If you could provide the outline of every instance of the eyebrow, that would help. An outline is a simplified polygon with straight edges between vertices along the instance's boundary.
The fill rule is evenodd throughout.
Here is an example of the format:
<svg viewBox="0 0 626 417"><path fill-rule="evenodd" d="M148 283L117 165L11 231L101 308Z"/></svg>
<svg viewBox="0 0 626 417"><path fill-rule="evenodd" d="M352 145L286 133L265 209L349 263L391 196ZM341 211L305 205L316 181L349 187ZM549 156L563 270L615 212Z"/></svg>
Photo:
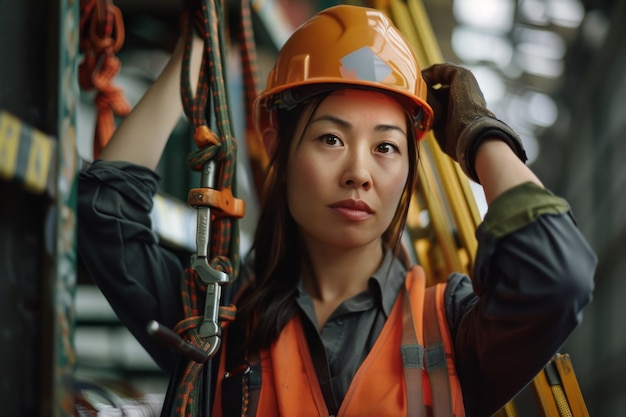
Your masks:
<svg viewBox="0 0 626 417"><path fill-rule="evenodd" d="M345 120L332 115L323 115L311 120L310 124L318 122L328 121L332 123L336 124L344 128L350 129L354 126L352 124ZM381 125L376 125L375 130L378 131L390 131L394 130L398 131L407 137L407 133L400 127L396 125L380 124Z"/></svg>

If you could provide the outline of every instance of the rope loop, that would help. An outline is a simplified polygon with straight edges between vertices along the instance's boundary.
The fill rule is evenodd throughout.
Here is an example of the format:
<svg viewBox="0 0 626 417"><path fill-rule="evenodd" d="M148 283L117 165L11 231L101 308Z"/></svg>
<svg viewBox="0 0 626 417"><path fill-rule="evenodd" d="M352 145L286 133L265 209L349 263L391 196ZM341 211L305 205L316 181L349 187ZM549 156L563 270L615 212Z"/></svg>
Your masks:
<svg viewBox="0 0 626 417"><path fill-rule="evenodd" d="M181 70L181 97L185 115L193 128L193 139L199 149L188 156L187 163L191 169L201 171L207 162L214 160L216 168L215 183L209 186L217 190L236 190L237 142L232 133L224 72L226 47L225 41L223 4L216 0L182 0L184 9L181 15L182 34L185 45ZM215 270L223 272L233 279L237 277L239 269L239 227L237 218L229 216L211 216L209 248L198 248L210 254L209 266ZM196 272L188 268L181 283L184 318L175 328L184 333L184 339L209 353L208 341L199 336L198 329L204 317L197 318L204 314L203 303L206 286ZM202 365L190 360L177 387L174 405L174 415L184 417L199 416L208 404L203 404L202 389L206 390L210 381L203 378ZM191 88L190 69L192 47L194 43L194 30L203 40L204 46L198 81L195 90ZM236 310L233 306L220 306L219 316L220 326L225 326L234 319Z"/></svg>
<svg viewBox="0 0 626 417"><path fill-rule="evenodd" d="M207 162L211 160L219 160L223 158L218 158L218 156L223 155L221 145L216 145L197 150L189 154L187 158L187 165L191 170L200 171L202 170L202 166Z"/></svg>
<svg viewBox="0 0 626 417"><path fill-rule="evenodd" d="M202 316L197 315L193 316L187 317L177 323L173 330L177 333L184 338L188 339L188 334L192 331L197 329L202 319Z"/></svg>
<svg viewBox="0 0 626 417"><path fill-rule="evenodd" d="M101 150L107 144L116 128L115 116L123 117L129 114L131 106L124 95L121 88L113 85L113 80L121 68L121 64L115 53L119 51L124 43L125 35L124 25L121 11L109 0L80 0L80 48L84 55L83 61L79 64L78 73L79 86L85 91L96 90L95 102L97 113L96 127L94 134L94 159L98 158Z"/></svg>
<svg viewBox="0 0 626 417"><path fill-rule="evenodd" d="M226 274L230 276L232 274L233 270L232 264L229 258L225 256L216 256L210 261L210 266L214 269L218 271L224 272Z"/></svg>

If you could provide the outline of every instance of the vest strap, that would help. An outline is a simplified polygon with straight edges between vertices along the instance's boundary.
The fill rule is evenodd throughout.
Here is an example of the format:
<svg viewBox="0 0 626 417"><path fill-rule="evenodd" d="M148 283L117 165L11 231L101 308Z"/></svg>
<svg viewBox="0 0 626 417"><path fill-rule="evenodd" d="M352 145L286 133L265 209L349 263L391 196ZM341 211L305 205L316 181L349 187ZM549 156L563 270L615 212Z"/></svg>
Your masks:
<svg viewBox="0 0 626 417"><path fill-rule="evenodd" d="M404 369L404 375L406 391L407 405L407 417L425 417L422 383L424 358L424 350L423 346L419 344L416 333L409 291L405 285L403 295L403 316L402 320L403 324L402 334L401 351ZM416 278L410 271L407 281ZM416 283L410 282L409 285L424 285L421 283Z"/></svg>
<svg viewBox="0 0 626 417"><path fill-rule="evenodd" d="M439 285L435 285L426 289L424 304L424 312L423 316L424 330L424 342L426 349L426 368L429 378L431 387L433 406L433 417L453 417L452 404L450 396L451 390L449 378L447 359L438 321L437 296L437 291L441 291L444 287Z"/></svg>

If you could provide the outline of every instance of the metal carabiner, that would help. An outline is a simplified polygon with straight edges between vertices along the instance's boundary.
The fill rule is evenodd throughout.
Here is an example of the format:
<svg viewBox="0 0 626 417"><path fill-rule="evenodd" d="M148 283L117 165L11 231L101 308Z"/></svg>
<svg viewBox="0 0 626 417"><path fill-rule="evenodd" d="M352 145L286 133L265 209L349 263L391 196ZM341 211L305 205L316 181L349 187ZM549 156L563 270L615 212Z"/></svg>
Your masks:
<svg viewBox="0 0 626 417"><path fill-rule="evenodd" d="M226 273L216 270L210 266L208 257L210 240L210 227L211 211L210 207L202 206L197 207L196 253L191 258L191 267L195 270L202 281L206 286L206 293L204 313L198 332L201 337L207 338L210 345L209 351L207 353L209 358L215 355L221 342L221 330L218 320L221 295L221 285L229 283L229 277ZM212 188L215 174L215 162L211 160L203 164L201 176L201 187Z"/></svg>

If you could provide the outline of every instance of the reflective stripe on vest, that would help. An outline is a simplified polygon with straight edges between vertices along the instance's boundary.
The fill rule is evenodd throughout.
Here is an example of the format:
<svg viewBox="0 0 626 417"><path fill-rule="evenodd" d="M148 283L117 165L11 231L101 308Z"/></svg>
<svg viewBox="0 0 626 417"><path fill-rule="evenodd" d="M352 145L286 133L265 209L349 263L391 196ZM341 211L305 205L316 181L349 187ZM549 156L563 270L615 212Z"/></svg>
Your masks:
<svg viewBox="0 0 626 417"><path fill-rule="evenodd" d="M459 417L465 416L460 386L453 363L453 345L447 324L443 296L446 284L439 284L426 290L423 269L417 265L407 275L405 289L399 296L376 342L355 375L337 413L337 417L364 416ZM224 377L226 370L223 354L218 375L222 376L217 384L213 416L222 416L222 402L233 398L244 398L243 402L238 401L243 411L235 414L253 416L290 416L299 415L328 417L329 413L317 377L300 319L296 314L287 324L271 347L262 351L260 357L261 378L262 382L260 391L251 392L249 398L241 391L247 391L246 377L240 378L239 391L222 396ZM229 407L224 403L225 416Z"/></svg>

